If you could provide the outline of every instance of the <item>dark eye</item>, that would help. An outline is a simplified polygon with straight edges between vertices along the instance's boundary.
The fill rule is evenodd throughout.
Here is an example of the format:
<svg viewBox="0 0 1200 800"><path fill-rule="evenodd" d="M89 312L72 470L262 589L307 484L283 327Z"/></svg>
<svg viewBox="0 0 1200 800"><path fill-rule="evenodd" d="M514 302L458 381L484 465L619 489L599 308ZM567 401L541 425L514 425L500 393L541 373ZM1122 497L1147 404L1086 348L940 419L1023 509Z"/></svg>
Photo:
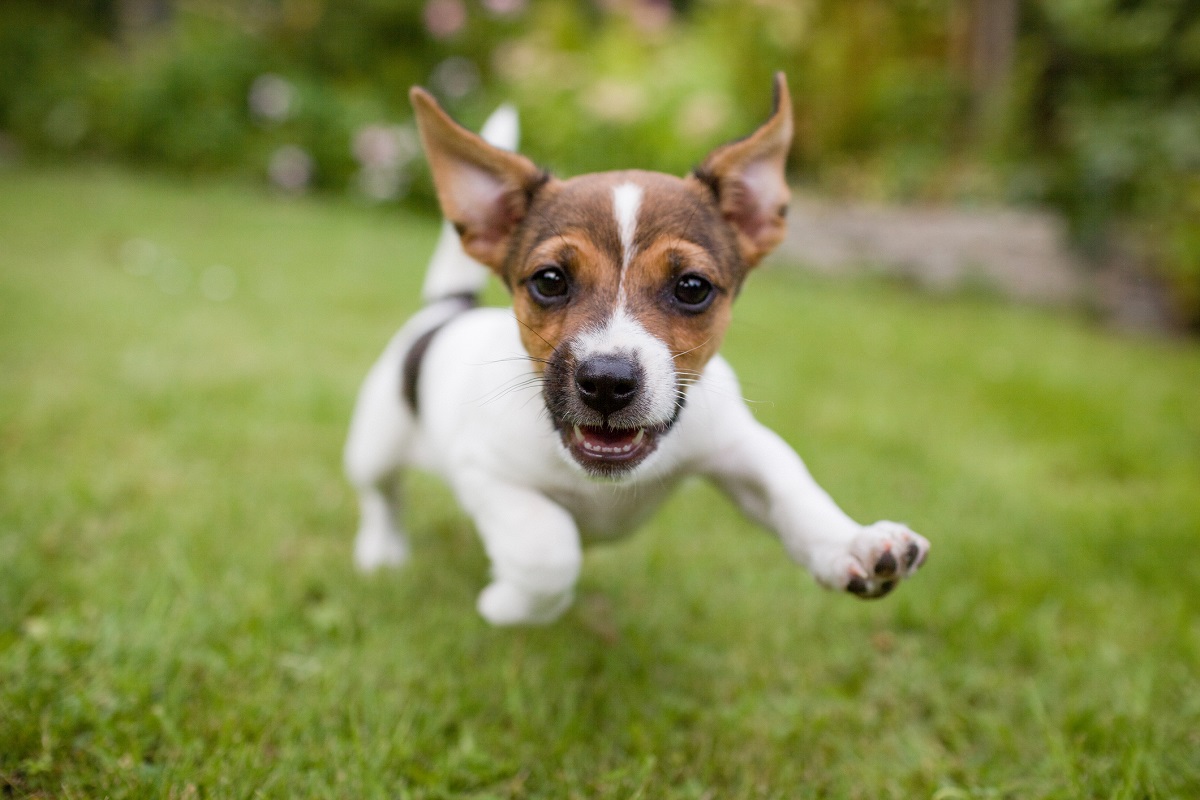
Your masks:
<svg viewBox="0 0 1200 800"><path fill-rule="evenodd" d="M674 292L674 299L687 311L703 311L711 301L714 291L713 285L704 278L694 274L682 276L675 285Z"/></svg>
<svg viewBox="0 0 1200 800"><path fill-rule="evenodd" d="M531 294L536 301L545 304L553 303L562 299L567 295L569 287L565 273L559 267L544 267L536 272L529 278L528 283Z"/></svg>

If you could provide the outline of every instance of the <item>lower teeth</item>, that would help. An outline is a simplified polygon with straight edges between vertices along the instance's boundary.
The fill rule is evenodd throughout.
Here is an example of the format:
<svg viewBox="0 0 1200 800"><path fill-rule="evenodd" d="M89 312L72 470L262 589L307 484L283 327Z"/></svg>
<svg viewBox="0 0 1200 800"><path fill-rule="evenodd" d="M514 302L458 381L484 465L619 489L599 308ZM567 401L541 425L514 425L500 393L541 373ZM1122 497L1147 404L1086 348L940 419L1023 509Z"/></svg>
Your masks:
<svg viewBox="0 0 1200 800"><path fill-rule="evenodd" d="M644 437L644 430L639 431L638 435L628 444L621 446L614 446L610 447L591 444L584 439L578 427L575 427L575 433L576 441L582 444L585 449L592 452L606 454L613 454L628 453L638 445Z"/></svg>

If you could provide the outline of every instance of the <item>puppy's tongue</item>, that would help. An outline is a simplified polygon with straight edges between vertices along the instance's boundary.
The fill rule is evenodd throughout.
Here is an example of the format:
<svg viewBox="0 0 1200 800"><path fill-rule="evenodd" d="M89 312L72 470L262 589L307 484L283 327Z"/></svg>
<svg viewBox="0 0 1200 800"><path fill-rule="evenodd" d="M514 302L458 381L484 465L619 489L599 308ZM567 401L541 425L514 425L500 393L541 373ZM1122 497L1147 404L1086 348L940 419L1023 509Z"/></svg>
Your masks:
<svg viewBox="0 0 1200 800"><path fill-rule="evenodd" d="M615 429L599 426L575 426L573 431L575 442L588 450L605 453L631 452L640 446L645 436L645 429Z"/></svg>

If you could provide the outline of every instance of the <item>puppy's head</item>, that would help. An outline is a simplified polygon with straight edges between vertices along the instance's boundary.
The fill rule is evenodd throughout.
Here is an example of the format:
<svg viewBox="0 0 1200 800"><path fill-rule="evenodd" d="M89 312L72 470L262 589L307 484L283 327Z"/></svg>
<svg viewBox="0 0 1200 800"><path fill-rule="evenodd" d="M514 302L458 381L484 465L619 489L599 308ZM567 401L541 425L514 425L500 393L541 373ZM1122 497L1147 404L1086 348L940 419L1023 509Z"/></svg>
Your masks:
<svg viewBox="0 0 1200 800"><path fill-rule="evenodd" d="M459 232L466 252L496 272L512 292L523 343L544 381L545 404L566 450L589 474L618 477L644 462L677 419L689 388L719 347L730 318L732 302L749 270L783 239L788 192L783 173L792 134L791 105L784 76L775 80L775 107L770 119L749 136L717 148L686 178L641 171L607 172L562 180L551 177L523 156L498 149L454 123L426 92L414 87L411 97L443 212Z"/></svg>

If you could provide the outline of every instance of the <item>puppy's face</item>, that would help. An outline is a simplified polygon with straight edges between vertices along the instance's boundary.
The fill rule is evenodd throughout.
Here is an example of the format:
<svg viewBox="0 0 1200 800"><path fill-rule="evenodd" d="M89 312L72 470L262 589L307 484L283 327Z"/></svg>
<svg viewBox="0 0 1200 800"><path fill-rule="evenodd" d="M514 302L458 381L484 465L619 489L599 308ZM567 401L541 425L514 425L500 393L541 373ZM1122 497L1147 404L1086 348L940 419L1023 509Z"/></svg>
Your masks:
<svg viewBox="0 0 1200 800"><path fill-rule="evenodd" d="M622 172L580 177L549 186L535 199L506 272L525 346L537 368L543 370L546 406L566 448L577 462L593 473L608 475L628 471L647 457L678 416L689 386L717 350L730 318L730 305L746 271L736 251L736 238L722 217L711 190L700 181L644 172Z"/></svg>
<svg viewBox="0 0 1200 800"><path fill-rule="evenodd" d="M791 110L781 75L776 81L776 108L770 120L751 136L714 151L692 175L682 178L642 171L611 172L560 180L550 178L521 156L497 150L453 123L424 93L414 89L413 100L445 215L458 227L466 252L494 269L511 289L524 345L543 378L546 408L568 454L591 475L616 477L632 471L653 452L679 416L689 388L719 347L731 316L731 304L747 272L783 237L787 192L782 173L791 136Z"/></svg>

